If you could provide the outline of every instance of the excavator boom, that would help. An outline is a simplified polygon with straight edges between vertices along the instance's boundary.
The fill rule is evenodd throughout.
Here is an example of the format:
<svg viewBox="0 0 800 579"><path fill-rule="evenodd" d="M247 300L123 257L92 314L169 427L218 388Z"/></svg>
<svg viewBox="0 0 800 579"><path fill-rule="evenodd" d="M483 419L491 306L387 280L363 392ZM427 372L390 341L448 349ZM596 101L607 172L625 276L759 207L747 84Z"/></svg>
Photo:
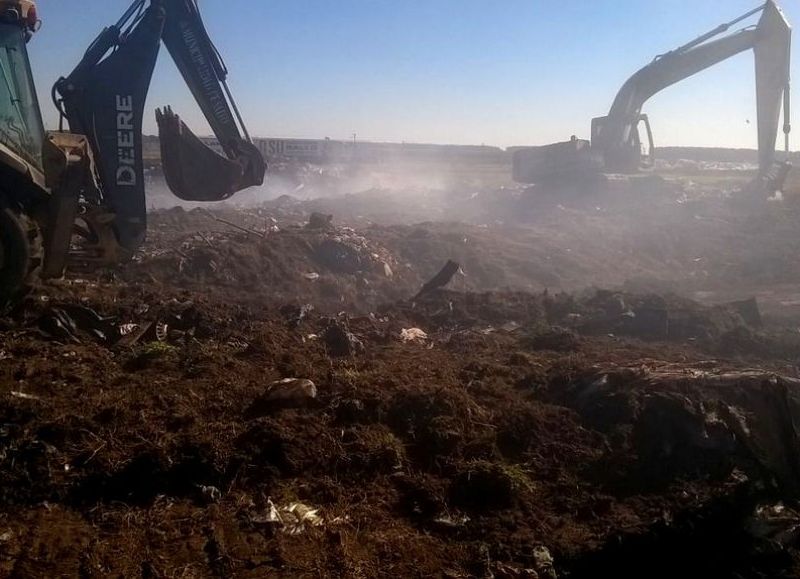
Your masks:
<svg viewBox="0 0 800 579"><path fill-rule="evenodd" d="M620 89L607 116L596 121L601 128L592 135L592 146L603 152L607 170L623 172L636 170L640 162L640 151L633 136L642 114L642 107L653 96L666 88L747 50L754 50L756 73L759 159L761 172L769 171L774 161L776 142L784 93L788 94L791 40L791 28L775 2L769 1L763 6L669 53L660 56L632 76ZM744 29L722 38L716 38L738 22L760 12L762 17L756 27Z"/></svg>
<svg viewBox="0 0 800 579"><path fill-rule="evenodd" d="M217 138L226 156L222 157L204 144L169 108L157 111L164 174L170 188L180 199L196 201L216 201L226 199L239 190L263 183L266 168L262 155L251 142L226 83L227 71L204 26L195 0L136 0L118 23L103 30L70 75L59 80L54 87L54 98L71 131L86 135L90 142L98 169L101 200L114 214L114 232L120 245L130 252L143 242L146 229L146 213L142 131L145 103L161 43L165 44Z"/></svg>
<svg viewBox="0 0 800 579"><path fill-rule="evenodd" d="M791 28L775 0L768 0L765 4L656 59L629 78L618 93L607 116L593 119L591 142L574 139L570 142L520 150L515 154L514 163L515 180L526 183L542 182L543 177L551 178L582 171L587 172L600 168L605 171L618 173L635 172L643 165L652 164L654 149L649 122L642 109L647 100L664 89L745 51L754 50L756 72L759 164L759 177L763 179L772 173L776 158L776 145L782 106L784 110L786 146L788 152L790 81ZM735 25L759 13L760 19L757 25L720 37ZM638 128L643 121L646 126L650 147L650 158L642 157L642 143Z"/></svg>

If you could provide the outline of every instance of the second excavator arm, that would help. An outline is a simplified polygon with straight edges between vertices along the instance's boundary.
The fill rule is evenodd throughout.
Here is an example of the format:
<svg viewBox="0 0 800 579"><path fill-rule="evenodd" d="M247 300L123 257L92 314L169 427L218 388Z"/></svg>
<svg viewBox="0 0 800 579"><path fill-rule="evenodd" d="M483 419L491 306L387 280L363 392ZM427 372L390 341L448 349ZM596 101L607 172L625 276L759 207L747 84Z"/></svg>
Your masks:
<svg viewBox="0 0 800 579"><path fill-rule="evenodd" d="M650 122L641 109L651 97L666 88L747 50L754 50L756 70L759 164L757 191L771 193L781 188L790 167L788 162L776 164L776 145L782 106L787 154L789 149L791 28L775 0L768 0L765 4L656 59L629 78L619 91L607 116L593 119L591 142L574 138L570 141L537 147L524 147L515 151L513 159L514 180L521 183L559 183L585 180L602 172L619 173L635 172L643 166L653 165L654 149ZM724 36L733 26L760 13L758 25ZM643 156L639 126L644 121L650 147L649 158Z"/></svg>
<svg viewBox="0 0 800 579"><path fill-rule="evenodd" d="M623 172L638 169L640 153L636 131L642 115L642 108L647 100L662 90L742 52L754 50L756 70L759 162L761 176L770 171L775 160L776 141L779 128L781 109L784 105L785 131L788 141L789 125L789 101L791 29L782 12L773 0L769 0L766 4L720 27L675 50L659 57L633 75L619 91L607 117L595 119L591 147L603 155L607 170ZM756 26L744 29L722 38L716 38L735 25L761 11L761 17Z"/></svg>
<svg viewBox="0 0 800 579"><path fill-rule="evenodd" d="M142 130L145 103L162 40L217 138L226 157L220 156L207 146L168 108L157 111L163 170L170 189L181 199L193 201L217 201L227 198L237 191L263 183L266 169L263 157L250 138L226 83L227 71L202 22L196 0L136 0L117 23L103 30L70 75L59 80L54 87L54 98L71 131L87 135L98 167L101 199L97 200L113 214L113 230L119 244L125 251L132 251L142 243L146 229L146 211Z"/></svg>

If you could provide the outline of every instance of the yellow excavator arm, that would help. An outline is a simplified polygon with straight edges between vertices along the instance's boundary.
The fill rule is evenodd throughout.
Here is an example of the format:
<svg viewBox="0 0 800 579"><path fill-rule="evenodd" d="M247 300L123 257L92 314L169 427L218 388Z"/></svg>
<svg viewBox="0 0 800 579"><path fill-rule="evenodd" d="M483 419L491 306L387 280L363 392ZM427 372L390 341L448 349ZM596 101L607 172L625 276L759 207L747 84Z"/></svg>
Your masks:
<svg viewBox="0 0 800 579"><path fill-rule="evenodd" d="M587 172L599 170L618 173L635 172L644 164L652 164L655 149L648 118L641 112L646 101L664 89L747 50L753 50L756 64L759 170L762 179L772 173L776 157L776 145L782 107L784 109L786 148L788 153L790 94L791 27L775 0L768 0L765 4L721 26L670 52L659 56L628 79L620 89L607 116L593 119L591 142L577 139L548 146L522 149L516 152L514 160L514 177L520 183L535 183L582 171ZM758 14L760 18L757 24L723 37L732 27ZM643 122L649 142L650 157L643 157L641 136L638 127Z"/></svg>

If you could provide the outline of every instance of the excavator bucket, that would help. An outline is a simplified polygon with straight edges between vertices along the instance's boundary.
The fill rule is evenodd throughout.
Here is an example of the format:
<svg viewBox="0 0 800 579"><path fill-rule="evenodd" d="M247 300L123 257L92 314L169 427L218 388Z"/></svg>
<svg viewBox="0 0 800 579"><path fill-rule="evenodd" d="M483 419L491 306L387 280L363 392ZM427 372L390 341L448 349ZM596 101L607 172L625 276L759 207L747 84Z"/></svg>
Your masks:
<svg viewBox="0 0 800 579"><path fill-rule="evenodd" d="M170 108L157 111L163 171L170 190L182 200L205 202L225 200L240 190L263 183L264 173L264 162L257 148L244 140L231 146L233 159L223 157L208 146L189 129Z"/></svg>

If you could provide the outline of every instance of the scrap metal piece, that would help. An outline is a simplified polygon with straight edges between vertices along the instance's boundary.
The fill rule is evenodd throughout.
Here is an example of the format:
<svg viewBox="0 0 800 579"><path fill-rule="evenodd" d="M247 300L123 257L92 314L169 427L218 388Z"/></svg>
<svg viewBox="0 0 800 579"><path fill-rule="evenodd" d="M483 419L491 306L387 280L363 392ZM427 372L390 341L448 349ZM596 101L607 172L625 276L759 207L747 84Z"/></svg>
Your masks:
<svg viewBox="0 0 800 579"><path fill-rule="evenodd" d="M165 342L167 339L169 330L169 326L164 322L160 321L156 323L156 327L155 331L156 335L156 339L160 342Z"/></svg>
<svg viewBox="0 0 800 579"><path fill-rule="evenodd" d="M455 261L449 260L440 272L423 286L414 299L418 299L424 295L442 287L446 286L459 271L461 271L461 266L457 263Z"/></svg>

